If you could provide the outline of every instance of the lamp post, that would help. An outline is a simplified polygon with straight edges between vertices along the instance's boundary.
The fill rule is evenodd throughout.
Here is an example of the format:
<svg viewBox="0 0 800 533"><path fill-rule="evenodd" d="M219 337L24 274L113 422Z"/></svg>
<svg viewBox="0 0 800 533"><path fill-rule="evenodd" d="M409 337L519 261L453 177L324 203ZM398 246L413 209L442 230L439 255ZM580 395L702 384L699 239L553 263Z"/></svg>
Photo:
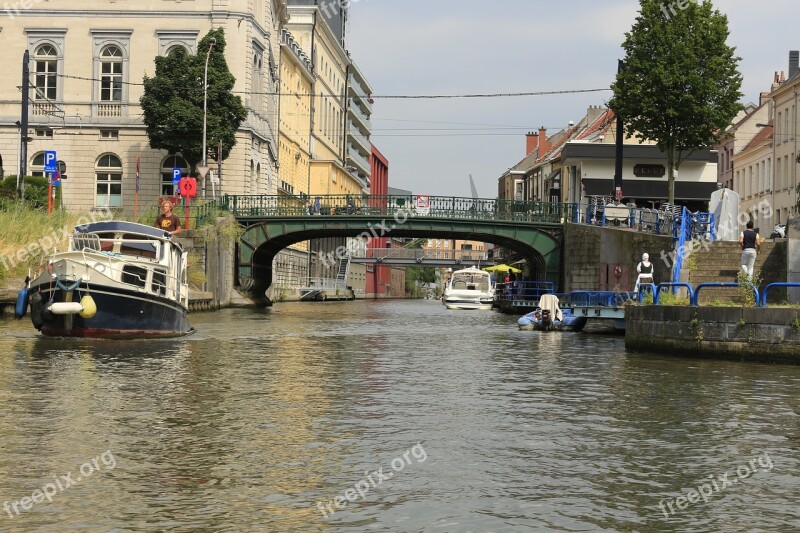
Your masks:
<svg viewBox="0 0 800 533"><path fill-rule="evenodd" d="M204 75L204 91L203 114L202 155L203 167L207 167L207 103L208 81L208 65L211 51L216 44L216 38L210 38L205 64ZM206 177L203 178L202 197L205 200L206 192Z"/></svg>

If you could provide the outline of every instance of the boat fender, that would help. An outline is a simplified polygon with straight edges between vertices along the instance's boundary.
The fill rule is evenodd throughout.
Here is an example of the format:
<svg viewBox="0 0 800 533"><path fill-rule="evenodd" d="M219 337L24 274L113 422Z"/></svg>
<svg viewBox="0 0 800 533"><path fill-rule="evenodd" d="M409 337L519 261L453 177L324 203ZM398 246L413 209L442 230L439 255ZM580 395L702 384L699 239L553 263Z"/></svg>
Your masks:
<svg viewBox="0 0 800 533"><path fill-rule="evenodd" d="M48 309L52 314L57 315L72 315L80 313L83 309L80 302L56 302L48 304Z"/></svg>
<svg viewBox="0 0 800 533"><path fill-rule="evenodd" d="M26 315L29 303L29 295L27 287L23 287L19 292L15 308L15 316L18 320L22 318Z"/></svg>
<svg viewBox="0 0 800 533"><path fill-rule="evenodd" d="M30 297L31 319L34 326L37 330L40 329L44 322L42 316L43 308L42 297L40 293L36 292Z"/></svg>
<svg viewBox="0 0 800 533"><path fill-rule="evenodd" d="M91 318L96 315L97 309L96 305L93 299L90 295L86 294L81 298L80 303L82 310L78 314L83 318L87 319Z"/></svg>
<svg viewBox="0 0 800 533"><path fill-rule="evenodd" d="M44 303L41 313L41 319L46 323L52 322L55 318L55 315L51 312L50 308L54 302L51 298L45 305Z"/></svg>

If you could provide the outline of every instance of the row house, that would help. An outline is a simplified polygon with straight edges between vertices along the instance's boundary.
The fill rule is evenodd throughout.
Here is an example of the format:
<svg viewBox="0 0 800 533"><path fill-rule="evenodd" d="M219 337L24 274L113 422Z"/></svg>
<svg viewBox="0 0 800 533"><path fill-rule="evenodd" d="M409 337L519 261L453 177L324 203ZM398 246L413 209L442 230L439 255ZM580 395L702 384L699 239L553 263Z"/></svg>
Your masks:
<svg viewBox="0 0 800 533"><path fill-rule="evenodd" d="M250 193L275 194L278 184L278 56L280 28L287 20L286 0L198 0L191 2L160 2L158 6L148 0L134 0L110 4L89 0L75 0L66 6L37 2L23 10L13 10L0 20L3 45L0 49L0 62L12 72L20 72L25 50L30 52L31 97L29 131L21 132L19 78L0 87L0 173L17 175L25 166L33 176L44 174L44 151L54 149L67 168L68 179L63 181L64 204L75 211L106 207L117 209L119 216L132 216L136 192L142 205L154 208L158 197L173 194L172 170L179 167L185 173L192 171L181 156L150 148L139 104L143 91L143 75L154 75L154 58L180 48L196 54L199 40L212 29L224 28L227 44L225 52L227 63L236 80L234 91L241 96L249 113L236 134L236 145L225 163L222 192L234 194ZM216 140L209 138L209 146L216 146Z"/></svg>
<svg viewBox="0 0 800 533"><path fill-rule="evenodd" d="M789 217L796 213L798 178L800 132L798 128L798 94L800 90L800 51L790 51L789 56L788 72L776 72L769 92L762 93L757 107L750 105L744 117L738 117L727 131L728 135L717 148L719 152L719 181L721 185L730 188L740 195L740 212L750 212L755 226L765 233L769 233L773 225L786 223ZM769 205L771 209L763 209L765 202Z"/></svg>
<svg viewBox="0 0 800 533"><path fill-rule="evenodd" d="M791 51L789 55L789 65L787 79L770 94L773 112L773 154L772 161L774 165L771 198L774 214L774 223L785 223L791 214L796 214L797 198L799 156L800 128L798 121L798 113L800 89L800 51Z"/></svg>
<svg viewBox="0 0 800 533"><path fill-rule="evenodd" d="M499 198L507 200L560 202L587 205L592 197L609 197L615 194L614 183L616 144L616 116L610 109L592 106L577 124L570 123L568 127L549 137L544 129L526 136L527 156L499 179ZM622 185L623 200L627 203L643 207L659 205L667 200L668 192L665 156L653 142L641 142L634 137L624 137ZM706 208L711 193L717 189L717 155L712 149L706 149L687 154L675 178L675 201L694 210Z"/></svg>

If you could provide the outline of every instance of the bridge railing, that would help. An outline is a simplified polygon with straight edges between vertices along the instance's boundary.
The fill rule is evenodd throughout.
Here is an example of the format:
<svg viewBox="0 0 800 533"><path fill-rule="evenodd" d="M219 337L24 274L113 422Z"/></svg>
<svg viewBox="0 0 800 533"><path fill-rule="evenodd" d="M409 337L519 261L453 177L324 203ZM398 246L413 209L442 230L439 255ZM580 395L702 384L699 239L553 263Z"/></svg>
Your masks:
<svg viewBox="0 0 800 533"><path fill-rule="evenodd" d="M447 259L477 261L483 261L487 260L487 252L475 250L457 250L437 249L415 248L369 248L363 257L378 259L385 259L389 258L396 259Z"/></svg>
<svg viewBox="0 0 800 533"><path fill-rule="evenodd" d="M506 301L510 302L519 301L538 301L542 295L554 292L555 286L553 282L535 281L516 281L505 283L497 283L495 286L495 301L498 302Z"/></svg>
<svg viewBox="0 0 800 533"><path fill-rule="evenodd" d="M230 212L238 218L261 218L291 216L380 216L400 218L415 217L555 223L576 220L578 205L546 202L521 202L504 200L415 195L323 195L303 198L285 195L225 195L220 199L219 208Z"/></svg>

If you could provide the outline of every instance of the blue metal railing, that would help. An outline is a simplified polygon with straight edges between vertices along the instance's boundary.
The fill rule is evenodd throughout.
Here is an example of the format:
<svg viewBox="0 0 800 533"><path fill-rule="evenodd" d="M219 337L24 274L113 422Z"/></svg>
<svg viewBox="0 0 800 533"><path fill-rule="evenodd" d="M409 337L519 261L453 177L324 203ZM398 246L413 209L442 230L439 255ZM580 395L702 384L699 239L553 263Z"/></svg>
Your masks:
<svg viewBox="0 0 800 533"><path fill-rule="evenodd" d="M565 306L594 307L620 307L627 301L635 299L634 293L630 292L602 291L574 291L564 295Z"/></svg>
<svg viewBox="0 0 800 533"><path fill-rule="evenodd" d="M745 286L750 287L754 293L756 306L760 304L760 295L757 287L750 283L726 282L706 282L698 284L695 289L694 296L691 301L691 306L697 306L698 304L699 294L702 288L710 287L735 288Z"/></svg>
<svg viewBox="0 0 800 533"><path fill-rule="evenodd" d="M545 294L552 294L556 288L554 282L534 281L516 281L507 283L499 283L495 285L495 300L517 301L538 300Z"/></svg>
<svg viewBox="0 0 800 533"><path fill-rule="evenodd" d="M655 294L657 293L658 289L656 285L652 283L643 283L639 285L639 291L637 295L637 303L641 304L645 293L642 289L648 289L653 296L654 304L656 299Z"/></svg>
<svg viewBox="0 0 800 533"><path fill-rule="evenodd" d="M762 308L767 306L767 300L768 292L774 287L789 287L800 288L800 283L796 282L775 282L769 284L763 288L761 296L761 300L759 304Z"/></svg>
<svg viewBox="0 0 800 533"><path fill-rule="evenodd" d="M653 301L654 305L660 305L660 296L663 288L673 288L675 289L681 287L688 289L690 302L694 299L695 291L691 284L684 282L663 282L659 283L654 292Z"/></svg>

